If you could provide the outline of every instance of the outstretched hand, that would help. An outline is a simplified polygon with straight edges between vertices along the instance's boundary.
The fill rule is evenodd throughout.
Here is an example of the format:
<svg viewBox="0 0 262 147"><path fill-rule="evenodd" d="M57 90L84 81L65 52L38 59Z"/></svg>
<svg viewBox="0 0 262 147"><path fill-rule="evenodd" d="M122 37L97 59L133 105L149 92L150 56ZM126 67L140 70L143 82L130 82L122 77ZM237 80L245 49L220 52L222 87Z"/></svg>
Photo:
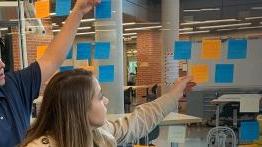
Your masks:
<svg viewBox="0 0 262 147"><path fill-rule="evenodd" d="M79 10L83 15L84 15L89 12L89 11L93 9L93 7L99 3L101 1L99 0L77 0L75 5L75 9Z"/></svg>
<svg viewBox="0 0 262 147"><path fill-rule="evenodd" d="M186 77L182 77L177 80L174 87L170 90L169 94L179 99L180 97L181 99L184 95L184 94L189 92L193 90L192 89L195 85L196 87L196 83L192 82L193 78L190 76L184 76Z"/></svg>

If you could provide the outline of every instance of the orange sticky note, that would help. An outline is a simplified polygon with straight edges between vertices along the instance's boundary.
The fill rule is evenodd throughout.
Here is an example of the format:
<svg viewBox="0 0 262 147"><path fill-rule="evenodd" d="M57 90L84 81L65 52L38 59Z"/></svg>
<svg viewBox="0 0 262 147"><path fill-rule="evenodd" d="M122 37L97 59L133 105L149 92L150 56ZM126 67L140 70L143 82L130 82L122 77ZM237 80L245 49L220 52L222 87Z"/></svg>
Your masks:
<svg viewBox="0 0 262 147"><path fill-rule="evenodd" d="M209 78L209 69L208 65L204 64L194 64L196 65L191 65L191 73L193 77L193 81L199 84L203 83L208 82Z"/></svg>
<svg viewBox="0 0 262 147"><path fill-rule="evenodd" d="M37 18L41 18L48 17L50 14L50 4L49 0L41 0L36 2L35 1L36 16Z"/></svg>
<svg viewBox="0 0 262 147"><path fill-rule="evenodd" d="M221 58L221 40L203 40L202 43L201 58L204 59L214 59L216 60Z"/></svg>
<svg viewBox="0 0 262 147"><path fill-rule="evenodd" d="M37 60L41 58L45 52L48 46L38 46L37 49Z"/></svg>

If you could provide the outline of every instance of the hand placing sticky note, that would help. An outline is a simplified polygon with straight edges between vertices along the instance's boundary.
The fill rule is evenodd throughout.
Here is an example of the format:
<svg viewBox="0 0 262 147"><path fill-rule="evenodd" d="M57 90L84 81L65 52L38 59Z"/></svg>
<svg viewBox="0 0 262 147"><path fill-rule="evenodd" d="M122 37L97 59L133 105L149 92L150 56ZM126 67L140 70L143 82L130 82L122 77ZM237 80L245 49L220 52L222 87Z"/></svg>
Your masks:
<svg viewBox="0 0 262 147"><path fill-rule="evenodd" d="M182 60L191 59L191 54L192 42L190 41L176 41L174 47L174 60Z"/></svg>
<svg viewBox="0 0 262 147"><path fill-rule="evenodd" d="M44 45L42 46L38 46L37 49L37 55L36 59L38 60L43 56L45 52L48 47L49 46Z"/></svg>
<svg viewBox="0 0 262 147"><path fill-rule="evenodd" d="M218 64L216 65L215 78L215 82L218 83L231 83L233 82L234 70L234 65L232 64Z"/></svg>
<svg viewBox="0 0 262 147"><path fill-rule="evenodd" d="M103 83L107 83L115 81L114 80L114 74L115 76L114 71L114 65L102 65L100 66L99 67L99 82Z"/></svg>
<svg viewBox="0 0 262 147"><path fill-rule="evenodd" d="M101 0L100 2L96 7L95 11L95 15L96 19L106 19L111 18L111 12L112 14L111 5L111 0Z"/></svg>
<svg viewBox="0 0 262 147"><path fill-rule="evenodd" d="M240 40L236 40L230 39L228 42L228 59L245 59L247 56L247 40L245 39Z"/></svg>
<svg viewBox="0 0 262 147"><path fill-rule="evenodd" d="M91 50L92 46L91 43L78 43L77 46L77 60L90 60L91 58Z"/></svg>
<svg viewBox="0 0 262 147"><path fill-rule="evenodd" d="M211 59L216 60L217 60L221 58L221 40L203 40L202 43L201 58L204 59L213 60Z"/></svg>
<svg viewBox="0 0 262 147"><path fill-rule="evenodd" d="M95 46L95 50L94 57L96 59L109 59L110 53L110 42L96 42Z"/></svg>
<svg viewBox="0 0 262 147"><path fill-rule="evenodd" d="M208 65L204 64L193 64L195 65L191 65L191 73L193 77L193 81L197 83L198 84L200 84L205 83L209 81L209 69Z"/></svg>
<svg viewBox="0 0 262 147"><path fill-rule="evenodd" d="M38 18L42 18L47 17L50 15L50 5L49 0L43 0L35 2L36 17Z"/></svg>
<svg viewBox="0 0 262 147"><path fill-rule="evenodd" d="M56 9L55 7L56 12L56 16L66 16L70 14L71 4L71 0L56 0Z"/></svg>

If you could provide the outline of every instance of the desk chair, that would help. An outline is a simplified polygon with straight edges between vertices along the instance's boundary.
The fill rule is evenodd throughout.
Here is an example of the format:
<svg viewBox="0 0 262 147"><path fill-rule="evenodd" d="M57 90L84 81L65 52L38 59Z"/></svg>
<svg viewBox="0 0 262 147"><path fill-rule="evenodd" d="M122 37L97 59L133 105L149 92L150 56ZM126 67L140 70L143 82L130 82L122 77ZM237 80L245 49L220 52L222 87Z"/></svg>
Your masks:
<svg viewBox="0 0 262 147"><path fill-rule="evenodd" d="M132 87L129 88L124 91L124 109L125 113L130 113L131 101L133 93L133 91Z"/></svg>

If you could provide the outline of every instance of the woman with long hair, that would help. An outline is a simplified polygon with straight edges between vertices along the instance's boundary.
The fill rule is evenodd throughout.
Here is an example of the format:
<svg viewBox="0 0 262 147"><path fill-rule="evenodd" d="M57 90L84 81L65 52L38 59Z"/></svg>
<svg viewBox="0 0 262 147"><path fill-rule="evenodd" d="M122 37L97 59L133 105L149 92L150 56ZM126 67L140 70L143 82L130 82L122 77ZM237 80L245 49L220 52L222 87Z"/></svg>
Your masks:
<svg viewBox="0 0 262 147"><path fill-rule="evenodd" d="M58 73L51 79L46 88L44 93L43 100L38 117L29 130L25 139L21 146L32 147L39 147L43 146L52 147L116 147L118 144L129 143L146 135L159 124L161 120L163 120L165 116L176 109L177 100L182 97L185 90L188 86L191 80L191 77L185 77L177 81L174 87L169 93L162 96L154 101L139 106L131 113L113 122L107 121L106 118L108 99L103 96L100 85L92 72L81 69L74 69L76 70Z"/></svg>

